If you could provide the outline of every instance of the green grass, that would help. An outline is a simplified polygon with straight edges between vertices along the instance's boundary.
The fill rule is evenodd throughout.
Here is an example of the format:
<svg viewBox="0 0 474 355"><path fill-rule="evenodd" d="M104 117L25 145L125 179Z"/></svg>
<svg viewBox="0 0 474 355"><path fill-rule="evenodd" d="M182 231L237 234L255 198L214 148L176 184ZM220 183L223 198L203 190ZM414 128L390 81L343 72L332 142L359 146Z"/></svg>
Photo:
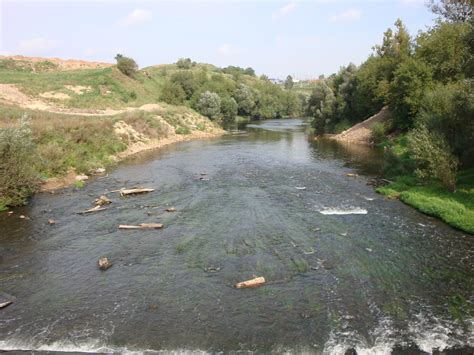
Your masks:
<svg viewBox="0 0 474 355"><path fill-rule="evenodd" d="M474 168L469 170L461 171L458 175L456 192L451 192L436 181L432 181L428 184L421 185L416 178L408 176L403 176L396 178L395 182L389 185L377 189L378 192L389 197L394 197L424 213L439 218L448 224L456 228L474 235Z"/></svg>

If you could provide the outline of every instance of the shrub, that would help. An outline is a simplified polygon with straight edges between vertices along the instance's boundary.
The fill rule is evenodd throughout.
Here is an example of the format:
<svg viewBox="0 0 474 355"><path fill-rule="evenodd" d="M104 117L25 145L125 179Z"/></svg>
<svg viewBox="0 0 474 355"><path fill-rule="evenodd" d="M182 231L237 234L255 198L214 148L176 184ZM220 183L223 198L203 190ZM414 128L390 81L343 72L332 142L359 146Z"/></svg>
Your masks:
<svg viewBox="0 0 474 355"><path fill-rule="evenodd" d="M206 116L212 120L216 120L220 119L221 115L221 99L217 93L206 91L201 96L197 104L197 109L202 115Z"/></svg>
<svg viewBox="0 0 474 355"><path fill-rule="evenodd" d="M22 117L19 127L9 127L0 129L0 206L17 206L25 204L27 199L37 188L37 175L35 167L36 159L36 151L33 142L29 121L26 116Z"/></svg>
<svg viewBox="0 0 474 355"><path fill-rule="evenodd" d="M168 81L165 85L162 92L161 96L161 100L167 103L175 105L179 105L183 103L186 99L186 94L181 85L175 82L172 82Z"/></svg>
<svg viewBox="0 0 474 355"><path fill-rule="evenodd" d="M120 54L117 54L115 58L117 62L117 68L124 74L128 76L133 78L137 72L138 70L138 66L137 64L132 58L126 57Z"/></svg>
<svg viewBox="0 0 474 355"><path fill-rule="evenodd" d="M386 138L387 131L387 127L384 123L378 122L373 125L371 129L372 131L372 139L375 144L378 144L383 142Z"/></svg>
<svg viewBox="0 0 474 355"><path fill-rule="evenodd" d="M394 115L397 124L402 128L408 128L413 127L414 119L420 110L426 90L430 88L432 83L432 75L431 70L424 62L410 58L401 63L395 72L393 81L390 85L389 94L389 105Z"/></svg>
<svg viewBox="0 0 474 355"><path fill-rule="evenodd" d="M227 122L233 122L238 112L238 107L237 103L234 98L228 97L223 97L221 100L221 111L223 119Z"/></svg>
<svg viewBox="0 0 474 355"><path fill-rule="evenodd" d="M256 105L256 96L253 90L248 86L244 84L240 84L238 88L235 93L234 98L238 105L238 113L241 115L251 115Z"/></svg>
<svg viewBox="0 0 474 355"><path fill-rule="evenodd" d="M172 75L170 79L171 82L176 83L181 86L181 87L185 93L186 97L186 99L190 99L196 90L198 86L198 84L192 72L185 71L181 71Z"/></svg>
<svg viewBox="0 0 474 355"><path fill-rule="evenodd" d="M180 58L176 63L177 67L181 69L189 69L191 68L193 64L190 58Z"/></svg>
<svg viewBox="0 0 474 355"><path fill-rule="evenodd" d="M445 139L437 133L430 132L423 124L409 132L408 138L411 155L417 165L416 175L421 178L426 179L434 177L438 179L448 188L454 191L456 186L456 175L458 164L457 158L452 154L451 149Z"/></svg>

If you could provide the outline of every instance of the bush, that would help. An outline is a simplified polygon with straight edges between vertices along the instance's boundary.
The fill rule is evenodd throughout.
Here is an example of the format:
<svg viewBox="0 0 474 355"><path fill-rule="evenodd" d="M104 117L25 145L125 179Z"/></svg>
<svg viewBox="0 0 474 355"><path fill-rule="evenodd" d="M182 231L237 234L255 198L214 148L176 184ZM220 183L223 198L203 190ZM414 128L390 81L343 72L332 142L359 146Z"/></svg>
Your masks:
<svg viewBox="0 0 474 355"><path fill-rule="evenodd" d="M212 120L216 120L220 119L221 115L221 99L218 94L212 92L206 91L201 96L197 104L197 109L202 115L206 116Z"/></svg>
<svg viewBox="0 0 474 355"><path fill-rule="evenodd" d="M133 78L134 77L138 70L138 66L136 62L131 58L126 57L120 54L117 54L115 58L117 62L117 68L124 74L128 76Z"/></svg>
<svg viewBox="0 0 474 355"><path fill-rule="evenodd" d="M435 178L439 179L446 187L454 191L456 186L456 175L458 164L457 158L451 153L451 149L444 138L437 133L430 132L423 124L409 132L408 138L411 155L417 165L416 175L422 179Z"/></svg>
<svg viewBox="0 0 474 355"><path fill-rule="evenodd" d="M167 81L162 91L161 98L161 100L167 103L174 105L179 105L183 104L186 99L186 94L185 92L179 83Z"/></svg>
<svg viewBox="0 0 474 355"><path fill-rule="evenodd" d="M238 88L235 93L234 98L238 105L238 111L239 115L252 115L256 105L256 96L253 90L248 86L244 84L240 84Z"/></svg>
<svg viewBox="0 0 474 355"><path fill-rule="evenodd" d="M15 206L24 205L31 194L36 190L38 181L35 167L36 159L36 150L32 140L32 136L29 122L25 115L22 117L19 127L10 127L0 129L0 206Z"/></svg>
<svg viewBox="0 0 474 355"><path fill-rule="evenodd" d="M179 84L185 93L186 97L186 99L190 99L196 90L198 86L197 80L195 78L192 72L183 71L175 73L171 76L170 81Z"/></svg>
<svg viewBox="0 0 474 355"><path fill-rule="evenodd" d="M386 138L387 131L387 127L384 123L378 122L373 125L371 129L372 131L372 139L375 144L378 144L383 142Z"/></svg>
<svg viewBox="0 0 474 355"><path fill-rule="evenodd" d="M224 121L229 122L234 122L238 112L238 107L237 103L234 98L228 97L223 97L221 100L221 111Z"/></svg>
<svg viewBox="0 0 474 355"><path fill-rule="evenodd" d="M176 63L177 67L181 69L190 69L193 65L193 64L190 58L180 58Z"/></svg>
<svg viewBox="0 0 474 355"><path fill-rule="evenodd" d="M431 87L432 79L432 73L430 68L424 62L410 58L400 64L394 74L394 78L390 85L389 94L389 105L394 115L395 120L399 127L404 128L409 128L413 127L414 119L420 111L426 90Z"/></svg>

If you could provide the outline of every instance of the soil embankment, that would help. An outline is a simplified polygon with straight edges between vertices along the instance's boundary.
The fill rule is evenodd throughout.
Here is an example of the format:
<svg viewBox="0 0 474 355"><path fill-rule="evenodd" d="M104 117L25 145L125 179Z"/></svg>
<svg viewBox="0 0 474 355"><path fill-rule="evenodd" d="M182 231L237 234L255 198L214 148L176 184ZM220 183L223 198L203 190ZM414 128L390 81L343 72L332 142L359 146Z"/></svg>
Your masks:
<svg viewBox="0 0 474 355"><path fill-rule="evenodd" d="M379 123L383 123L387 121L391 118L391 113L387 107L383 107L381 111L367 119L355 125L339 134L331 136L329 138L345 143L372 144L372 128L375 124Z"/></svg>

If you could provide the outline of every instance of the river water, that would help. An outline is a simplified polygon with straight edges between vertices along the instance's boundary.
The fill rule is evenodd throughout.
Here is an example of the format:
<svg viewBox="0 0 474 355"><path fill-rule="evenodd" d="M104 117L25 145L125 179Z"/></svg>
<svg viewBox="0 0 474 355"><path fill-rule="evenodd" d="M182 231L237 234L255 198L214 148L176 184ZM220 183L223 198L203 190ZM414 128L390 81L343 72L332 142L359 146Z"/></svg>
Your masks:
<svg viewBox="0 0 474 355"><path fill-rule="evenodd" d="M104 177L94 179L82 189L70 188L58 193L37 195L27 207L15 210L14 215L0 214L0 290L16 297L16 302L0 311L0 350L78 351L89 352L217 351L298 352L342 354L350 348L361 354L415 354L437 350L463 354L472 352L474 344L473 288L474 239L395 200L389 200L375 193L366 181L379 171L382 161L379 152L359 147L344 147L332 142L310 140L304 120L292 119L249 124L245 130L213 140L187 142L133 158ZM91 201L108 191L135 186L156 188L151 194L121 198L115 193L108 194L113 202L106 211L85 215L75 213L93 206ZM118 224L137 224L144 222L161 222L164 230L118 231ZM268 284L255 289L234 289L235 282L263 275ZM115 264L105 272L98 269L97 258L107 255ZM163 210L172 206L178 210L174 214ZM359 173L357 177L346 176L348 172ZM56 220L57 224L49 225L48 219Z"/></svg>

